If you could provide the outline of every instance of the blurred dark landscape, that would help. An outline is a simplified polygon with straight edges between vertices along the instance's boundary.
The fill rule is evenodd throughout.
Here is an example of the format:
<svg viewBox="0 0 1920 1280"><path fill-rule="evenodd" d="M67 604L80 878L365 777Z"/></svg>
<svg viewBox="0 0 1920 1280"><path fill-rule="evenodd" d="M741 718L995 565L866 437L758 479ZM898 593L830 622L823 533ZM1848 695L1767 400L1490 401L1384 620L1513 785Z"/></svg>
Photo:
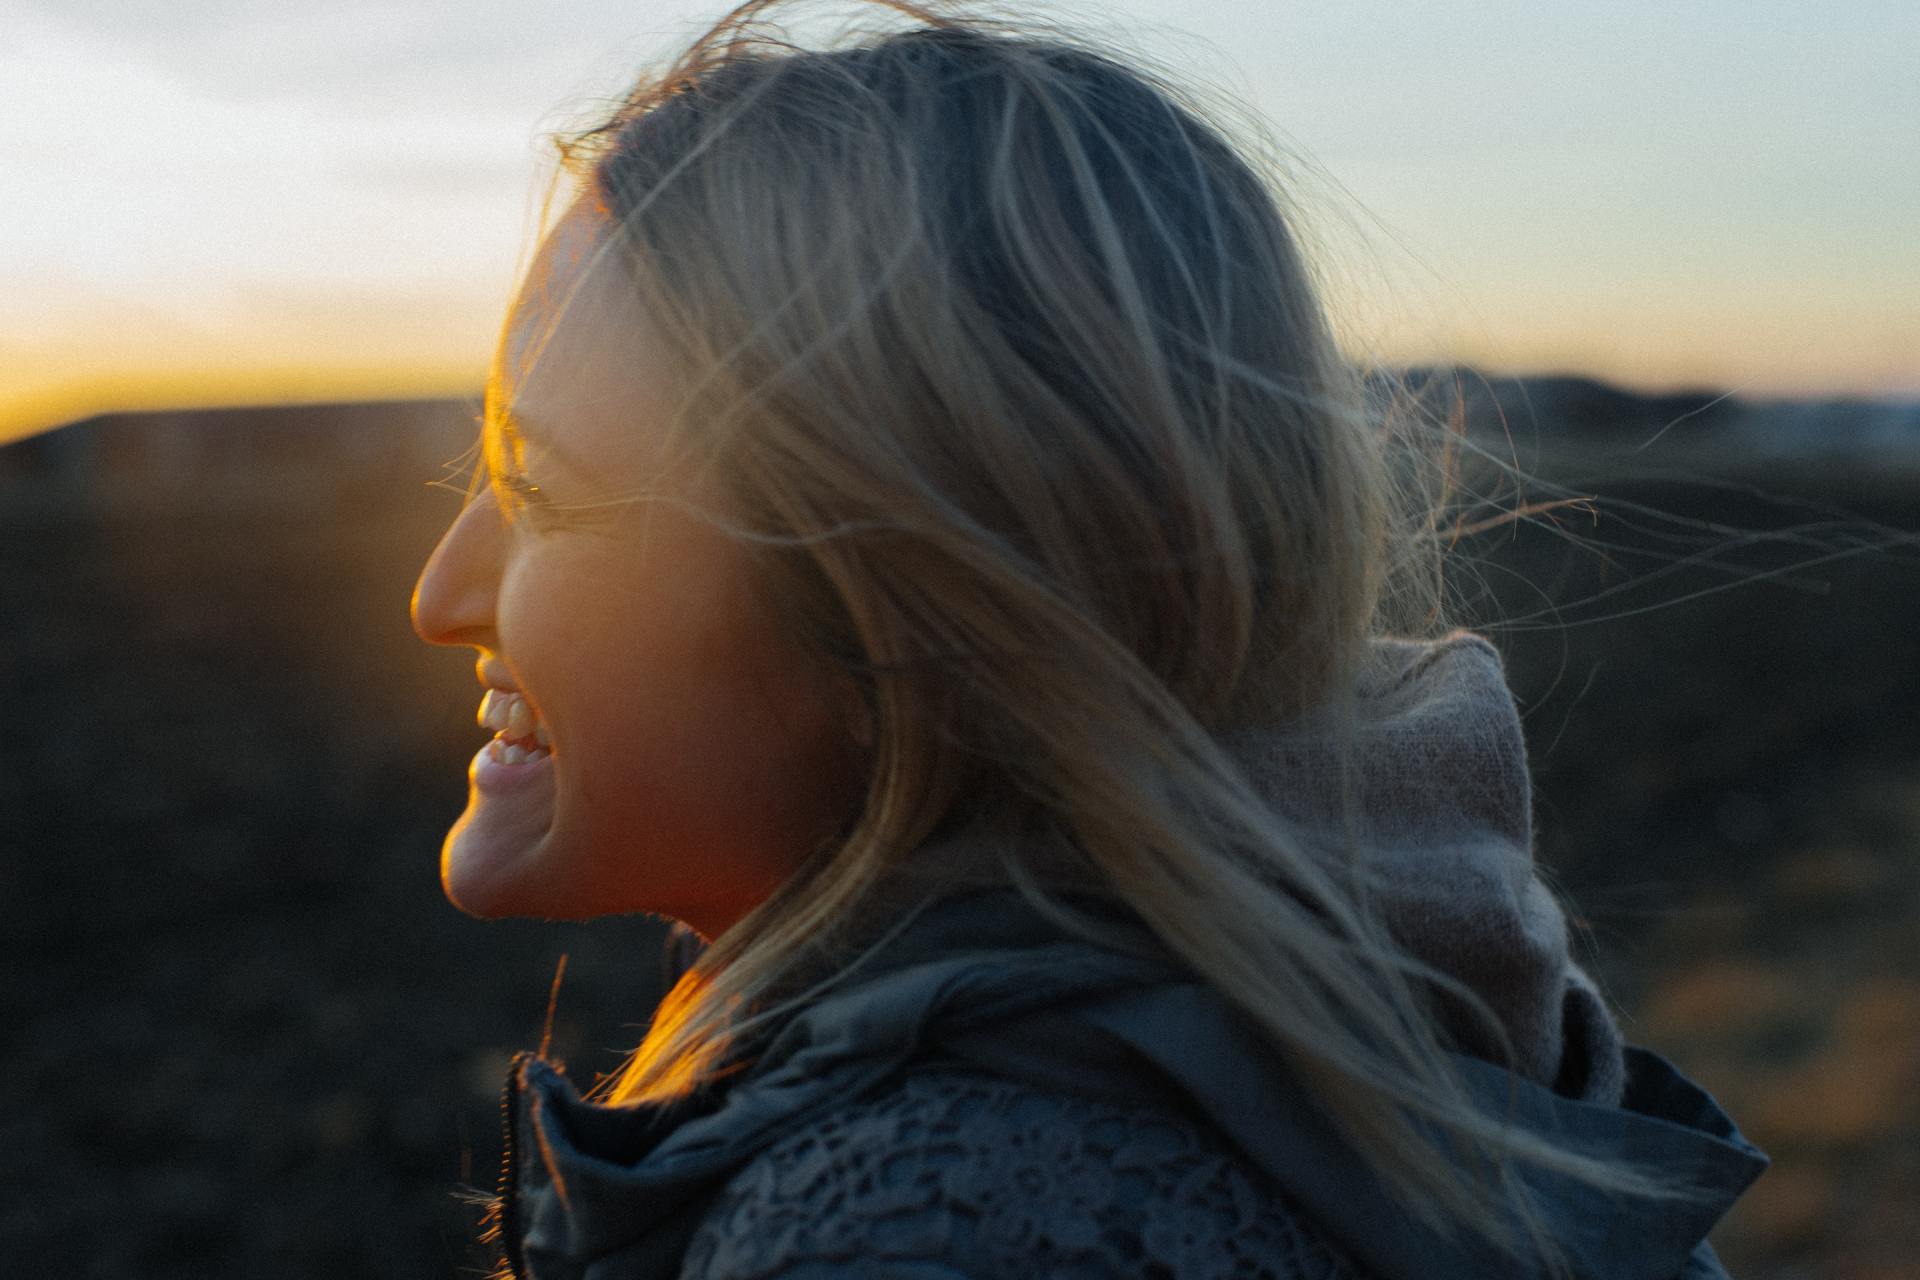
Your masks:
<svg viewBox="0 0 1920 1280"><path fill-rule="evenodd" d="M492 1190L499 1149L498 1091L511 1051L537 1046L557 960L570 956L553 1026L553 1048L582 1083L618 1065L657 998L659 925L643 918L570 925L469 920L440 896L437 848L465 799L464 765L482 741L471 653L422 646L406 620L413 576L459 503L475 405L412 402L105 416L0 448L0 695L16 726L0 740L0 901L6 902L3 1085L17 1101L0 1124L0 1238L7 1275L87 1277L447 1277L481 1272L466 1187ZM1576 495L1587 500L1477 537L1460 591L1505 655L1525 719L1536 780L1540 856L1586 926L1578 949L1622 1010L1629 1038L1664 1051L1713 1092L1776 1163L1715 1236L1733 1274L1767 1280L1920 1278L1920 546L1920 405L1838 401L1762 404L1699 394L1653 398L1564 377L1463 385L1470 438L1538 479L1520 490L1479 473L1489 511Z"/></svg>

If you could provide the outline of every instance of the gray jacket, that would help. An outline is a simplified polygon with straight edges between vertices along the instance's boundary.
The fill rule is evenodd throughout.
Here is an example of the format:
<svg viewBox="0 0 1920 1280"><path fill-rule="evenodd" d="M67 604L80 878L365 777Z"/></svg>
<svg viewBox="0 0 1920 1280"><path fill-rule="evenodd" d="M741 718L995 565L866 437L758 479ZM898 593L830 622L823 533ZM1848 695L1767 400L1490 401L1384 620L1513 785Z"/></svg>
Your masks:
<svg viewBox="0 0 1920 1280"><path fill-rule="evenodd" d="M934 900L843 983L740 1048L741 1071L675 1103L613 1109L585 1101L550 1063L522 1054L508 1084L501 1237L515 1274L540 1280L862 1275L911 1277L1261 1275L1317 1280L1414 1277L1448 1280L1514 1274L1479 1245L1444 1239L1402 1215L1262 1037L1234 1007L1172 959L1124 955L1070 938L1011 889L984 884ZM1650 1165L1700 1189L1699 1201L1681 1205L1609 1197L1548 1174L1526 1174L1554 1234L1581 1276L1625 1280L1723 1276L1705 1235L1768 1162L1707 1095L1656 1053L1624 1045L1596 987L1568 954L1564 917L1533 871L1524 742L1497 655L1488 642L1463 631L1437 643L1381 642L1368 684L1359 782L1381 910L1404 946L1483 994L1518 1048L1513 1074L1490 1063L1465 1017L1451 1023L1460 1071L1485 1108L1565 1144ZM1229 745L1264 796L1306 830L1330 829L1328 753L1312 727L1239 736ZM1138 927L1119 908L1086 900L1119 927Z"/></svg>

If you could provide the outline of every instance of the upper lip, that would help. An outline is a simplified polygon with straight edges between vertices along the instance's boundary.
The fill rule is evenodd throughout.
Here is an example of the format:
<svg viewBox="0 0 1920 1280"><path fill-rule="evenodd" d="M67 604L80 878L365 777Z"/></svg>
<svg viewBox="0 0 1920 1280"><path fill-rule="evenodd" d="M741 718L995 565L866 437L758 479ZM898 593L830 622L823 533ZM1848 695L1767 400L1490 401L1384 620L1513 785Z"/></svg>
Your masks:
<svg viewBox="0 0 1920 1280"><path fill-rule="evenodd" d="M479 680L484 686L506 692L522 692L517 686L496 668L489 665L487 660L483 659L476 664L476 672Z"/></svg>

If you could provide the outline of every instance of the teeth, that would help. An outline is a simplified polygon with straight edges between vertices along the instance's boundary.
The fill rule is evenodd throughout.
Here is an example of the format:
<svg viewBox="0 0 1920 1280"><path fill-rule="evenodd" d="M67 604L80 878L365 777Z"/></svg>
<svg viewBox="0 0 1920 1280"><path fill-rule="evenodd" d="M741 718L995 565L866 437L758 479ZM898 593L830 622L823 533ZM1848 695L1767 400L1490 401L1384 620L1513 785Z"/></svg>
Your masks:
<svg viewBox="0 0 1920 1280"><path fill-rule="evenodd" d="M489 688L480 706L478 718L481 727L498 731L507 729L511 704L519 700L517 695Z"/></svg>
<svg viewBox="0 0 1920 1280"><path fill-rule="evenodd" d="M512 765L532 763L548 758L552 753L543 747L525 748L500 738L495 738L487 743L484 749L495 764Z"/></svg>
<svg viewBox="0 0 1920 1280"><path fill-rule="evenodd" d="M479 706L478 722L484 728L496 731L499 735L492 748L495 759L506 760L500 753L508 738L526 744L518 748L522 756L506 762L516 763L545 755L550 745L550 738L545 725L521 693L489 688Z"/></svg>
<svg viewBox="0 0 1920 1280"><path fill-rule="evenodd" d="M478 722L482 727L519 739L533 738L543 745L549 744L544 727L535 711L522 694L489 688L479 707Z"/></svg>

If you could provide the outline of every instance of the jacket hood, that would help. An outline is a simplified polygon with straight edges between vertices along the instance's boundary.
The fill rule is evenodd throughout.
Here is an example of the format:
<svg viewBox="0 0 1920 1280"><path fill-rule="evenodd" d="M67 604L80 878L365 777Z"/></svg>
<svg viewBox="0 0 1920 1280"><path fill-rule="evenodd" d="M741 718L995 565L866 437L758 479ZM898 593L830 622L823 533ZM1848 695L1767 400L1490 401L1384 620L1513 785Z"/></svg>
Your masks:
<svg viewBox="0 0 1920 1280"><path fill-rule="evenodd" d="M756 1038L749 1067L676 1102L617 1108L586 1102L549 1063L522 1054L510 1079L504 1234L548 1275L583 1275L590 1260L619 1254L624 1274L675 1274L702 1205L736 1169L785 1134L883 1083L917 1058L939 1054L1045 1088L1202 1114L1364 1265L1384 1276L1469 1277L1515 1273L1511 1264L1470 1241L1449 1241L1405 1218L1246 1017L1176 962L1104 950L1067 936L1014 889L986 887L936 900L861 962L855 975ZM1459 1019L1454 1063L1483 1108L1569 1147L1633 1162L1699 1190L1686 1204L1610 1196L1536 1169L1522 1175L1579 1275L1638 1280L1719 1274L1705 1235L1768 1163L1710 1097L1654 1052L1624 1046L1599 994L1567 953L1564 917L1533 871L1524 745L1496 650L1464 631L1437 642L1380 641L1366 686L1357 771L1378 907L1404 946L1469 985L1494 1007L1518 1052L1512 1074L1473 1051L1480 1029ZM1335 767L1330 747L1312 729L1237 734L1229 745L1269 800L1332 847L1333 812L1321 802Z"/></svg>
<svg viewBox="0 0 1920 1280"><path fill-rule="evenodd" d="M1458 630L1437 642L1377 638L1357 689L1358 721L1351 757L1360 847L1372 876L1374 906L1404 949L1470 988L1493 1009L1512 1045L1515 1068L1529 1079L1586 1101L1617 1103L1626 1084L1622 1039L1595 984L1570 955L1566 915L1537 872L1533 854L1531 782L1522 727L1498 651L1483 636ZM1331 736L1312 723L1300 728L1249 731L1223 740L1263 797L1330 861L1343 862L1339 762ZM1442 1019L1457 1045L1473 1056L1504 1062L1497 1039L1459 1003L1442 997Z"/></svg>

